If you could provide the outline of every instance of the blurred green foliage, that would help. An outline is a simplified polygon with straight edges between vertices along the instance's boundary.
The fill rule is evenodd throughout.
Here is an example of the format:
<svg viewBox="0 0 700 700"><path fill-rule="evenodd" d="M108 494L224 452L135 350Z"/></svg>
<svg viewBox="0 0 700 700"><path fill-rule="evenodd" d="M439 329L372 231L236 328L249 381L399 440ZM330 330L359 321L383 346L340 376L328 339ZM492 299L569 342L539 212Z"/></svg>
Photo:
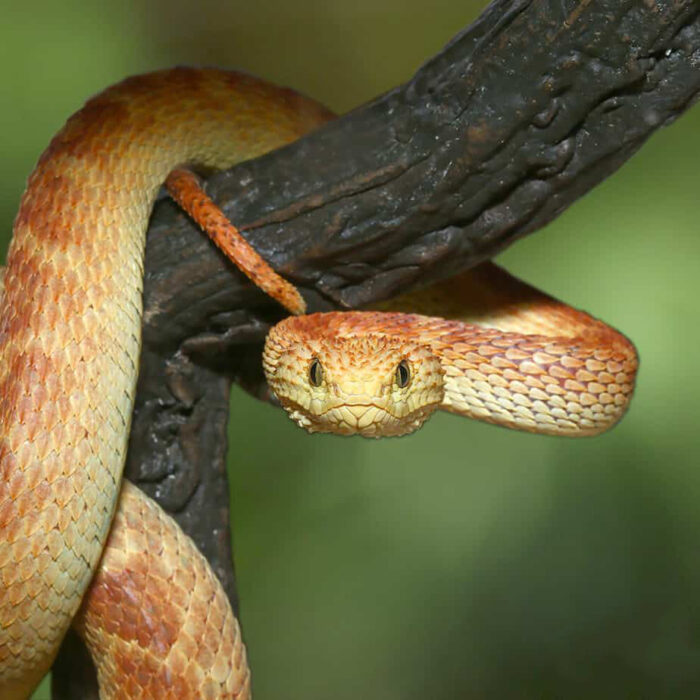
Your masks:
<svg viewBox="0 0 700 700"><path fill-rule="evenodd" d="M657 134L623 169L539 234L520 242L499 258L508 269L540 287L613 323L636 341L643 361L638 392L628 417L614 431L599 438L576 441L519 434L441 414L413 437L378 442L303 435L282 413L234 391L230 431L231 481L239 593L257 700L465 698L696 697L700 692L700 530L697 407L700 391L697 367L700 239L697 234L700 139L700 113L697 108L670 128ZM480 11L480 2L396 0L325 3L314 1L252 3L127 1L121 3L36 0L4 10L0 68L4 99L0 117L3 157L0 218L8 235L26 175L52 134L88 95L129 74L178 63L237 67L298 88L343 111L402 81ZM49 697L46 684L34 697Z"/></svg>

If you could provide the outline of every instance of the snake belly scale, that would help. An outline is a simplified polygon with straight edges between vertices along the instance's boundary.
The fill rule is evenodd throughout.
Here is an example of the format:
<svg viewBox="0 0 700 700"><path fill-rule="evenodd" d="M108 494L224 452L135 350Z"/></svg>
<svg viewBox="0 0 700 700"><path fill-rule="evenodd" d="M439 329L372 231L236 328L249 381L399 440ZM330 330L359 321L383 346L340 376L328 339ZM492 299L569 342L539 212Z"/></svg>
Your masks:
<svg viewBox="0 0 700 700"><path fill-rule="evenodd" d="M147 220L159 187L166 181L172 194L201 225L227 226L182 166L224 168L293 140L332 117L327 109L295 93L237 73L181 68L130 78L90 100L56 136L31 175L17 216L5 274L0 324L0 698L25 698L48 670L66 629L74 623L96 662L101 698L250 698L250 678L237 621L218 581L194 546L171 519L136 488L121 479L138 371L144 243ZM631 343L614 329L526 285L489 263L465 274L365 312L315 314L284 319L268 335L263 362L269 386L294 420L308 430L372 436L399 435L415 430L437 408L513 428L560 435L593 435L610 427L624 414L634 387L638 359ZM287 289L253 253L243 252L245 273L268 290ZM233 260L246 246L228 229L215 240Z"/></svg>

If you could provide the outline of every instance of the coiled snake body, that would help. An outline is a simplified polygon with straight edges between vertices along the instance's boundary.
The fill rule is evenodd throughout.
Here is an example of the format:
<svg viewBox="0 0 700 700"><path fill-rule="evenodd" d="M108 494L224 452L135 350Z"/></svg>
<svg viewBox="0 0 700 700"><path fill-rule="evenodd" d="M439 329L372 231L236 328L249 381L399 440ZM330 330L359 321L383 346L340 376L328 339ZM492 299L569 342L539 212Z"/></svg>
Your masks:
<svg viewBox="0 0 700 700"><path fill-rule="evenodd" d="M214 70L175 69L129 79L89 101L56 136L31 175L19 208L7 262L0 322L0 698L25 698L49 669L63 635L72 622L85 639L96 663L103 698L242 698L250 696L250 680L238 626L222 588L195 547L170 518L136 488L121 481L138 368L145 228L156 193L173 169L189 164L221 169L284 144L330 118L329 112L309 99L243 75ZM416 297L403 299L390 312L290 318L275 329L268 340L264 364L271 387L299 423L310 429L397 435L416 428L435 407L538 432L581 434L599 432L615 422L625 410L634 382L636 355L629 341L607 326L535 291L489 265L453 282L459 289L438 286ZM401 304L421 303L425 314L446 294L453 304L458 292L472 307L452 310L470 323L396 313ZM187 192L187 185L173 184L172 191Z"/></svg>

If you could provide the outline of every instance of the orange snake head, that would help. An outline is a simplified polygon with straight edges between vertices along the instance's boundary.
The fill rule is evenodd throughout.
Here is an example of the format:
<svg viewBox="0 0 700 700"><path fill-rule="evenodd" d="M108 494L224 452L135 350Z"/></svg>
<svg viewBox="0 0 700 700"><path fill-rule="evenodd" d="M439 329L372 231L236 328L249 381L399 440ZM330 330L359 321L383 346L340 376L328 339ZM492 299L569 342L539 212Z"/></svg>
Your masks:
<svg viewBox="0 0 700 700"><path fill-rule="evenodd" d="M440 361L427 346L389 333L366 332L361 323L362 313L343 314L343 328L334 328L333 317L341 314L318 314L288 318L276 325L268 335L262 360L268 384L292 419L309 432L329 432L345 435L358 434L367 437L399 436L416 430L441 403L444 395L443 370ZM352 318L358 319L357 331L353 330Z"/></svg>

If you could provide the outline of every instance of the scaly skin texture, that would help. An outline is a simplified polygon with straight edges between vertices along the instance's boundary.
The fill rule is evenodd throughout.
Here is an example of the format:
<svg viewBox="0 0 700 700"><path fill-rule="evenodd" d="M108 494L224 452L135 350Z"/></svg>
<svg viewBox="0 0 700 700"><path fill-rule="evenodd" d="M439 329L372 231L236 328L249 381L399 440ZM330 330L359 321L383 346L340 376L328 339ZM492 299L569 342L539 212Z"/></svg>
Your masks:
<svg viewBox="0 0 700 700"><path fill-rule="evenodd" d="M292 140L332 116L315 103L247 76L213 70L177 69L129 79L91 100L54 139L31 176L17 215L0 315L0 698L25 698L49 667L71 619L94 655L102 698L250 698L250 679L238 626L223 590L194 545L158 507L128 482L119 490L132 409L140 341L142 264L146 223L156 192L171 171L185 164L223 168ZM386 306L383 311L320 314L285 320L269 333L263 362L269 383L293 418L308 430L372 436L399 435L417 429L436 407L518 429L564 435L595 434L613 425L624 413L633 389L638 358L630 342L610 327L531 288L490 264ZM179 170L167 183L205 227L212 222L222 249L242 248L248 271L298 312L304 302L245 248L188 174Z"/></svg>
<svg viewBox="0 0 700 700"><path fill-rule="evenodd" d="M132 410L139 354L144 240L148 217L159 187L174 167L188 164L221 169L289 142L332 116L323 107L294 93L237 73L182 68L131 78L90 100L62 129L39 160L22 198L7 261L4 302L0 311L0 641L0 698L25 698L49 668L61 640L77 610L103 550L117 502ZM220 677L225 671L216 653L192 654L186 645L173 655L161 642L148 650L176 663L164 672L175 688L179 670L184 672L183 688L192 688L191 679L213 673L217 680L246 696L246 676L227 685ZM128 697L175 697L155 690L137 671L151 662L122 663L110 662L123 675L119 682L130 689ZM108 562L122 561L134 540L133 531L141 528L145 538L149 525L123 511L117 520L132 532L112 534ZM241 656L240 641L226 601L217 599L215 619L233 635L228 643ZM184 566L204 566L180 536L171 534L162 555L193 556ZM90 600L104 608L116 576L103 573ZM123 508L134 507L165 529L163 516L132 496L123 501ZM165 605L167 623L177 627L172 612L184 599L174 594ZM177 697L239 697L213 693L203 687ZM124 611L127 644L136 644L130 620L141 619ZM103 697L127 697L109 680ZM168 565L165 570L140 582L154 582L158 591ZM84 610L82 629L89 627L92 615ZM206 573L196 573L195 580L208 581ZM183 668L183 653L194 665ZM146 682L150 691L135 692Z"/></svg>
<svg viewBox="0 0 700 700"><path fill-rule="evenodd" d="M489 262L456 277L382 305L380 311L320 314L286 319L271 330L265 346L264 367L269 385L295 422L312 432L358 433L370 437L405 434L418 428L436 408L512 428L553 435L580 436L597 434L613 426L625 413L633 392L638 363L633 344L611 327L532 288ZM317 362L323 377L317 387L311 380L311 365ZM407 363L409 375L399 376L400 362ZM422 314L407 313L410 308Z"/></svg>
<svg viewBox="0 0 700 700"><path fill-rule="evenodd" d="M85 596L74 625L86 642L97 669L101 697L115 700L200 698L210 700L250 698L250 677L239 627L222 587L204 558L175 522L137 488L128 482L124 482L117 511L98 571Z"/></svg>

